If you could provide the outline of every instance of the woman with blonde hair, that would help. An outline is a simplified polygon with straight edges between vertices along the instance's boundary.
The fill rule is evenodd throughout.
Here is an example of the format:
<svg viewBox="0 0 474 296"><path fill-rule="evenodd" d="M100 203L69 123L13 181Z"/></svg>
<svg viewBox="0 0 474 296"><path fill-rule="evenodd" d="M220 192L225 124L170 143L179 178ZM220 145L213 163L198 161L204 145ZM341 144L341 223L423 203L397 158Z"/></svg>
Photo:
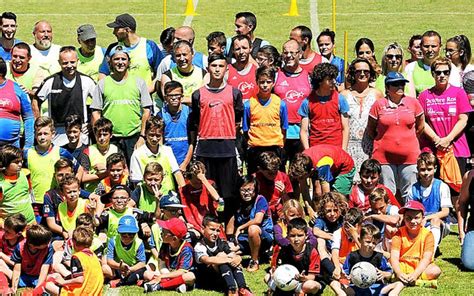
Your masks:
<svg viewBox="0 0 474 296"><path fill-rule="evenodd" d="M380 74L377 78L375 82L375 87L383 93L385 93L385 84L384 80L388 72L398 72L403 73L404 64L403 61L404 55L402 47L398 43L394 42L386 46L383 52L381 63L381 68L382 70Z"/></svg>

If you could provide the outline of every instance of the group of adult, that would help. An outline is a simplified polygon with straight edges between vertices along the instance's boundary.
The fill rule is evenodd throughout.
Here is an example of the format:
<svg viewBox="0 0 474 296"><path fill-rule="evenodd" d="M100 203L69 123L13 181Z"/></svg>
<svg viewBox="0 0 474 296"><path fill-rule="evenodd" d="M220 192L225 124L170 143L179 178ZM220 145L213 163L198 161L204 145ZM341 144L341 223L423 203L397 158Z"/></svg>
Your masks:
<svg viewBox="0 0 474 296"><path fill-rule="evenodd" d="M255 36L256 16L246 11L235 16L236 38L226 38L223 32L213 32L207 36L209 58L194 49L195 31L190 27L168 28L161 33L160 45L137 34L137 23L130 14L121 14L108 24L118 40L104 49L97 45L97 35L93 25L85 24L77 28L78 47L53 44L53 27L46 21L37 21L33 29L34 43L28 44L16 39L17 21L14 13L4 12L1 17L0 62L0 141L27 148L33 145L33 119L45 114L54 119L56 131L55 145L67 144L64 127L66 116L79 115L83 124L83 144L87 144L89 124L104 116L112 121L114 139L129 160L134 148L143 144L145 121L161 107L165 85L170 81L179 81L184 87L182 102L190 106L189 133L197 140L194 155L204 162L211 177L215 178L221 195L225 200L234 195L235 181L238 171L238 154L243 157L247 148L236 129L243 112L241 101L256 95L255 73L259 66L273 66L277 71L273 92L287 104L288 128L280 156L291 160L297 152L315 145L329 144L341 147L353 157L357 170L363 161L371 157L382 163L383 182L391 191L400 193L401 201L407 196L409 186L416 181L416 160L422 149L436 152L442 166L455 156L456 170L463 176L462 187L458 175L447 173L446 177L461 194L456 206L460 237L463 243L463 264L474 270L474 262L468 255L474 247L474 199L471 195L471 182L474 172L467 171L474 140L466 136L470 113L474 104L474 77L469 40L463 34L450 38L444 44L445 58L439 54L443 45L441 37L435 30L412 36L409 42L410 59L405 59L403 47L394 41L384 48L380 65L376 60L374 43L368 38L360 38L355 45L356 59L346 66L345 60L334 55L335 33L329 30L322 31L316 38L320 53L311 47L313 36L311 30L305 26L297 26L289 33L290 39L283 44L280 52L266 41ZM214 111L207 100L222 96L220 111ZM215 57L225 55L225 61Z"/></svg>

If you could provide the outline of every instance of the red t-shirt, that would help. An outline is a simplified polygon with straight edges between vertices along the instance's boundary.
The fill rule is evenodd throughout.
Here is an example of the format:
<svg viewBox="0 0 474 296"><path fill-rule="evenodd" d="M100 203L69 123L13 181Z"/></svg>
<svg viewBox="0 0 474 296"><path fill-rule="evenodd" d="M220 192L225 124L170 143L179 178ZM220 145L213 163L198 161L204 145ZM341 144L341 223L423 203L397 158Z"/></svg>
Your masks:
<svg viewBox="0 0 474 296"><path fill-rule="evenodd" d="M341 174L346 174L350 172L354 167L354 162L350 155L340 147L331 145L319 145L313 146L305 150L303 153L309 156L311 159L314 167L317 168L319 162L323 157L327 157L328 161L324 163L333 163L330 166L330 171L334 177Z"/></svg>
<svg viewBox="0 0 474 296"><path fill-rule="evenodd" d="M416 164L417 158L420 153L419 142L416 133L415 121L417 117L423 115L423 109L419 102L414 98L405 96L397 107L386 98L380 99L375 102L371 108L369 116L377 121L376 136L374 140L374 145L372 157L377 160L382 164L392 164L396 165L407 164Z"/></svg>
<svg viewBox="0 0 474 296"><path fill-rule="evenodd" d="M351 194L349 196L349 207L351 208L356 207L360 209L364 212L367 212L370 208L369 195L371 194L364 194L363 190L361 189L359 185L354 185L352 188ZM384 188L386 191L389 198L390 204L394 205L400 208L400 205L391 190L382 184L377 184L376 188ZM364 199L364 201L361 201L361 200L362 195Z"/></svg>
<svg viewBox="0 0 474 296"><path fill-rule="evenodd" d="M181 199L182 204L186 206L186 207L182 209L185 218L187 222L193 225L195 229L201 232L202 228L202 223L203 219L206 214L210 214L217 215L218 202L213 199L204 186L198 189L194 188L189 182L185 186L180 189ZM215 182L209 179L209 183L213 186L215 186Z"/></svg>
<svg viewBox="0 0 474 296"><path fill-rule="evenodd" d="M269 205L269 207L272 213L272 217L278 217L278 213L281 209L283 204L286 200L282 200L280 196L280 192L276 189L275 184L277 181L281 181L285 186L285 191L288 193L292 193L293 191L292 185L290 180L286 173L279 171L276 176L274 181L266 179L261 172L257 172L256 176L259 186L259 194L265 197Z"/></svg>
<svg viewBox="0 0 474 296"><path fill-rule="evenodd" d="M24 238L23 236L20 236L16 244L12 246L10 246L4 236L4 230L0 231L0 252L1 252L8 256L11 256L17 244L21 242Z"/></svg>

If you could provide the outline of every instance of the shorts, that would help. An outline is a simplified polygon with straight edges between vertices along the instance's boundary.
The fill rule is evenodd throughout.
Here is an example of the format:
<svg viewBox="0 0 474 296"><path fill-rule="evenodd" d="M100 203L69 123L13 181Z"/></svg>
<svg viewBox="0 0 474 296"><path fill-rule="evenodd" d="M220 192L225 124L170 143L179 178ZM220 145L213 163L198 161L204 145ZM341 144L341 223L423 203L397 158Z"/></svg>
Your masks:
<svg viewBox="0 0 474 296"><path fill-rule="evenodd" d="M31 287L35 287L39 284L38 283L39 276L28 275L26 274L21 274L19 278L18 288Z"/></svg>
<svg viewBox="0 0 474 296"><path fill-rule="evenodd" d="M415 269L411 266L406 263L402 262L400 262L400 269L402 273L409 274L413 272L414 272ZM425 280L430 280L426 274L424 271L418 279ZM396 275L394 273L392 276L393 279L396 279Z"/></svg>
<svg viewBox="0 0 474 296"><path fill-rule="evenodd" d="M345 195L349 195L352 191L352 187L353 179L356 173L356 168L354 167L351 171L345 174L341 174L335 177L335 179L332 185L332 188L336 191L340 193Z"/></svg>
<svg viewBox="0 0 474 296"><path fill-rule="evenodd" d="M261 244L260 251L264 251L272 246L273 242L273 234L268 232L264 229L260 227L261 231L260 238L261 236ZM241 251L245 254L249 254L250 252L250 248L248 238L248 233L243 233L238 236L238 243Z"/></svg>
<svg viewBox="0 0 474 296"><path fill-rule="evenodd" d="M368 288L363 289L356 286L352 284L349 286L355 291L355 295L360 296L366 296L379 295L384 286L385 288L385 284L381 283L374 283Z"/></svg>
<svg viewBox="0 0 474 296"><path fill-rule="evenodd" d="M195 274L196 276L196 288L207 290L214 290L225 291L226 287L226 284L222 276L219 272L215 270L211 267L203 266L204 265L199 263Z"/></svg>

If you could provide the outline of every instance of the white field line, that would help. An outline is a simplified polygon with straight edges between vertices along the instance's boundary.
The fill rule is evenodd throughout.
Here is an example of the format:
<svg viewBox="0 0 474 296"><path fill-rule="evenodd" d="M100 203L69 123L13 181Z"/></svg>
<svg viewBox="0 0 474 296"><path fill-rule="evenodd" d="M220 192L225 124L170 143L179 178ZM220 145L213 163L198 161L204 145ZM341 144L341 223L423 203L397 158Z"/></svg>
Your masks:
<svg viewBox="0 0 474 296"><path fill-rule="evenodd" d="M378 15L387 15L408 16L430 15L473 15L474 13L472 12L395 12L363 12L341 13L337 12L337 16L349 16ZM332 16L332 13L321 13L318 15L323 16Z"/></svg>
<svg viewBox="0 0 474 296"><path fill-rule="evenodd" d="M190 26L193 20L193 17L195 16L186 16L186 17L183 23L183 26ZM194 8L194 10L196 10L199 0L193 0Z"/></svg>
<svg viewBox="0 0 474 296"><path fill-rule="evenodd" d="M117 13L33 13L16 13L17 16L106 16L117 15ZM154 13L133 13L133 16L155 16L158 14ZM169 13L166 15L171 16L180 16L183 14L178 14L174 13L174 14Z"/></svg>
<svg viewBox="0 0 474 296"><path fill-rule="evenodd" d="M318 35L320 31L318 15L317 2L317 0L310 0L310 11L309 9L310 17L310 22L311 30L313 34L313 36L317 36ZM313 38L313 47L315 48L317 47L315 38Z"/></svg>

